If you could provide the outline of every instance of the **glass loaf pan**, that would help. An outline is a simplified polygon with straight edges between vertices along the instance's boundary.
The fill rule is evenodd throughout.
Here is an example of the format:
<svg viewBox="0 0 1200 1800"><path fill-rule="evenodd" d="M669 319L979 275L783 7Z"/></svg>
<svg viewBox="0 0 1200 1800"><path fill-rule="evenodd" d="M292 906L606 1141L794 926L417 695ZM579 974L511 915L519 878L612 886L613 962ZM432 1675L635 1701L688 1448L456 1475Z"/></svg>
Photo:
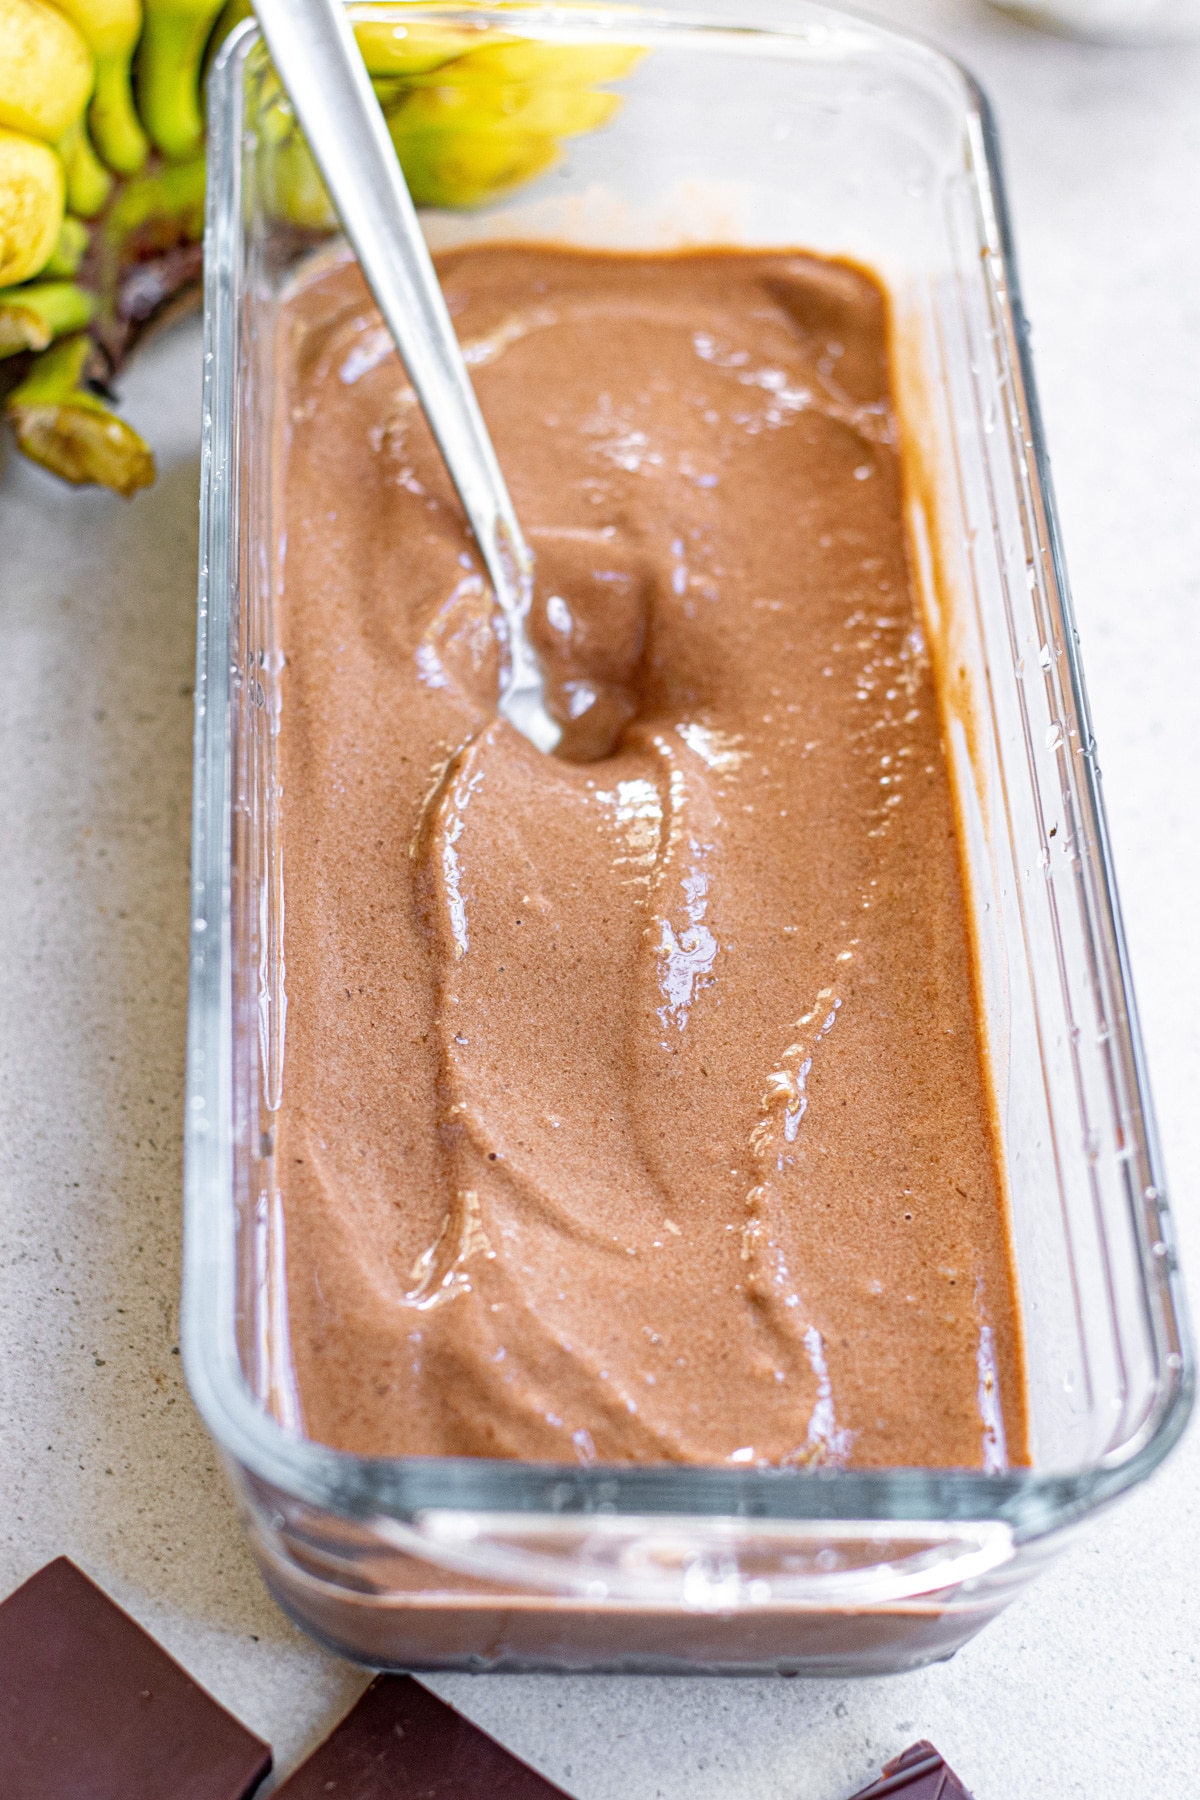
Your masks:
<svg viewBox="0 0 1200 1800"><path fill-rule="evenodd" d="M284 1258L269 1125L279 1098L283 918L272 767L281 651L274 634L272 357L280 293L313 243L270 215L279 132L263 128L265 56L252 23L231 37L212 73L185 1193L184 1356L195 1401L224 1454L265 1579L285 1610L327 1645L372 1665L402 1668L857 1672L905 1669L950 1654L1008 1601L1075 1524L1151 1471L1183 1429L1193 1372L1100 803L1094 754L1026 347L992 127L983 96L959 67L929 47L827 7L796 0L787 32L608 8L355 7L380 20L451 20L552 42L616 40L646 47L610 126L571 143L567 162L532 186L472 213L425 215L434 245L508 237L634 249L710 244L808 248L868 264L889 288L914 566L944 695L945 733L961 810L990 1061L1004 1150L1029 1363L1033 1466L997 1475L931 1468L872 1471L540 1466L488 1460L355 1458L301 1436L290 1397Z"/></svg>

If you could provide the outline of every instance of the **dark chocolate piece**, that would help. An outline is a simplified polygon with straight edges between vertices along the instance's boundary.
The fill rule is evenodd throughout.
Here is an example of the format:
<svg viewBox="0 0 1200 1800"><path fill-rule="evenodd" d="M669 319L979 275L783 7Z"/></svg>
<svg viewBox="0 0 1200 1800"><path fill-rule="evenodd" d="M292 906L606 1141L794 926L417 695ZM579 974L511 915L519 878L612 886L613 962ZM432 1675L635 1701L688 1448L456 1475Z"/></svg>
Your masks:
<svg viewBox="0 0 1200 1800"><path fill-rule="evenodd" d="M886 1765L879 1780L853 1796L850 1800L882 1800L893 1795L902 1796L902 1800L972 1800L972 1796L932 1744L926 1740L920 1740Z"/></svg>
<svg viewBox="0 0 1200 1800"><path fill-rule="evenodd" d="M42 1568L0 1606L0 1793L4 1800L248 1800L271 1767L271 1750L203 1691L149 1635L64 1556Z"/></svg>
<svg viewBox="0 0 1200 1800"><path fill-rule="evenodd" d="M310 1758L276 1790L275 1800L570 1800L563 1790L546 1780L409 1676L379 1676L370 1684L356 1705Z"/></svg>

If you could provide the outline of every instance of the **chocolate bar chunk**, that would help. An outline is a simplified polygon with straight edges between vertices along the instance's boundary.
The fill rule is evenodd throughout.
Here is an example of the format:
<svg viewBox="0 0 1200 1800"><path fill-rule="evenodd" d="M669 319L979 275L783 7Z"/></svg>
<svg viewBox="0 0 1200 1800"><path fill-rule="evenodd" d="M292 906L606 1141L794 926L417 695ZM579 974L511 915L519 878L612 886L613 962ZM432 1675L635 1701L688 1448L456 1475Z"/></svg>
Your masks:
<svg viewBox="0 0 1200 1800"><path fill-rule="evenodd" d="M271 1768L271 1751L189 1678L167 1653L65 1556L47 1565L0 1605L0 1795L11 1800L247 1800Z"/></svg>
<svg viewBox="0 0 1200 1800"><path fill-rule="evenodd" d="M549 1782L408 1676L377 1676L355 1706L311 1757L276 1790L275 1800L570 1800L563 1790Z"/></svg>
<svg viewBox="0 0 1200 1800"><path fill-rule="evenodd" d="M916 1743L886 1765L881 1779L853 1796L851 1800L881 1800L894 1795L903 1800L973 1800L969 1792L930 1742L923 1740Z"/></svg>

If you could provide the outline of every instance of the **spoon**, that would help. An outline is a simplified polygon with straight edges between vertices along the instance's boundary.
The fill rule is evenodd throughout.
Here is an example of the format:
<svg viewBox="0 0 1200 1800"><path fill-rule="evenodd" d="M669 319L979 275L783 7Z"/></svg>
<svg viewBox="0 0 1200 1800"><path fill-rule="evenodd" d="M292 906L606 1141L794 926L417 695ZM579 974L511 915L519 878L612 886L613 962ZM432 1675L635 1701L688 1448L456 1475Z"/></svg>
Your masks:
<svg viewBox="0 0 1200 1800"><path fill-rule="evenodd" d="M543 753L553 752L563 734L546 707L542 672L526 628L533 592L533 555L522 532L474 392L424 237L378 102L340 0L255 0L255 9L268 48L365 277L397 347L475 535L507 628L508 670L498 702L499 713Z"/></svg>

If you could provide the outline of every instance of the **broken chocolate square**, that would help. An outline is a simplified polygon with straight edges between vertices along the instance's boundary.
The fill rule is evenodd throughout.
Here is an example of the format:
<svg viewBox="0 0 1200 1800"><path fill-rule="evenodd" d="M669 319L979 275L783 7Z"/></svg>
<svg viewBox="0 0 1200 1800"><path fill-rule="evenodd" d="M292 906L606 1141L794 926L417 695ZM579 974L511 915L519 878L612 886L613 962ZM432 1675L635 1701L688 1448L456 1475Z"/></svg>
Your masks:
<svg viewBox="0 0 1200 1800"><path fill-rule="evenodd" d="M356 1705L311 1757L277 1790L275 1800L570 1800L563 1790L549 1782L409 1676L379 1676L370 1684Z"/></svg>
<svg viewBox="0 0 1200 1800"><path fill-rule="evenodd" d="M0 1605L0 1793L4 1800L204 1800L248 1800L271 1767L271 1750L198 1686L138 1624L64 1556L45 1566Z"/></svg>
<svg viewBox="0 0 1200 1800"><path fill-rule="evenodd" d="M902 1800L973 1800L969 1792L930 1742L923 1740L916 1743L886 1765L879 1780L853 1796L851 1800L884 1800L893 1795Z"/></svg>

